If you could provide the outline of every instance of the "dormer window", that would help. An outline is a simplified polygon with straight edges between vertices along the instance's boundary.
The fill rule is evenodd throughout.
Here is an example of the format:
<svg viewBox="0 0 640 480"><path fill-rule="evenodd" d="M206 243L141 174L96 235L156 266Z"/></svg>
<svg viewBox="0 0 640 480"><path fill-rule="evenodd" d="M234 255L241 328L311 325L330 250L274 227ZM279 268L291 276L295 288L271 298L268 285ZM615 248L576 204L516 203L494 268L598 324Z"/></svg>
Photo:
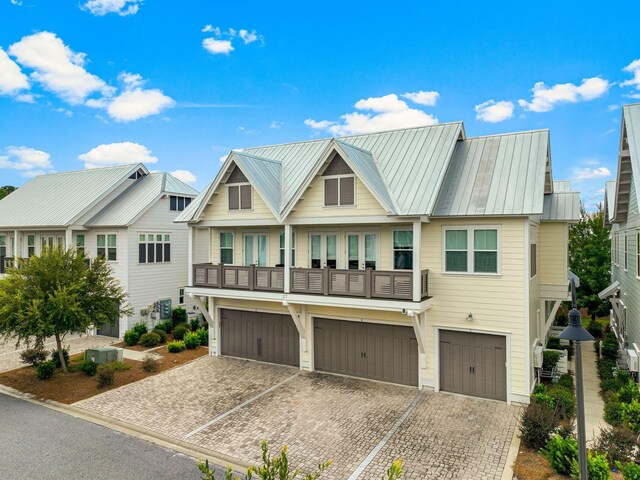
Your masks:
<svg viewBox="0 0 640 480"><path fill-rule="evenodd" d="M324 205L328 207L335 206L351 206L355 205L355 175L348 165L337 153L323 172L324 180Z"/></svg>
<svg viewBox="0 0 640 480"><path fill-rule="evenodd" d="M193 199L189 197L177 196L172 195L169 197L170 201L170 211L182 211L189 206L192 200Z"/></svg>

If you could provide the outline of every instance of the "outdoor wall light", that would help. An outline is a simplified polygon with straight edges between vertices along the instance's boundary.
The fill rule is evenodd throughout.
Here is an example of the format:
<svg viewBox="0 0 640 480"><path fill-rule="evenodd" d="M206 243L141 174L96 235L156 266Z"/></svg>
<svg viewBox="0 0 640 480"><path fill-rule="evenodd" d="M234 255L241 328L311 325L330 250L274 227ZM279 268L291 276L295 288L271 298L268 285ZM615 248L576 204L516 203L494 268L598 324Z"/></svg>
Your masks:
<svg viewBox="0 0 640 480"><path fill-rule="evenodd" d="M288 300L284 299L286 300L283 300L282 305L286 307L286 306L290 305L289 304Z"/></svg>
<svg viewBox="0 0 640 480"><path fill-rule="evenodd" d="M472 321L474 320L473 313L471 312L469 312L466 318L467 321Z"/></svg>
<svg viewBox="0 0 640 480"><path fill-rule="evenodd" d="M409 309L406 310L406 315L410 317L414 317L415 316L415 312L413 310Z"/></svg>

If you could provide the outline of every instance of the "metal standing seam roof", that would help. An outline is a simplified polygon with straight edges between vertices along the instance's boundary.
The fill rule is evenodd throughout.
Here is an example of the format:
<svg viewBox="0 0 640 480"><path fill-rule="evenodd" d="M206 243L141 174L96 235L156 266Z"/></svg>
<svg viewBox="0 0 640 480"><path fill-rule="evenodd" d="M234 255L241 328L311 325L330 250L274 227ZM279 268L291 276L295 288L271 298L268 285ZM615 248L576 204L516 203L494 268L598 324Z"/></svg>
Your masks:
<svg viewBox="0 0 640 480"><path fill-rule="evenodd" d="M542 221L578 222L580 219L580 192L573 192L562 191L544 195L544 208L542 217Z"/></svg>
<svg viewBox="0 0 640 480"><path fill-rule="evenodd" d="M95 216L86 223L87 226L98 227L128 226L132 224L164 194L177 194L191 197L197 194L196 190L169 174L165 173L152 173L138 179L135 183L111 202Z"/></svg>
<svg viewBox="0 0 640 480"><path fill-rule="evenodd" d="M0 201L0 228L64 227L70 225L138 170L142 169L148 174L148 170L141 164L74 171L43 175L34 178Z"/></svg>
<svg viewBox="0 0 640 480"><path fill-rule="evenodd" d="M543 214L547 158L549 146L549 130L534 131L484 137L470 138L458 143L441 189L433 216L521 215Z"/></svg>

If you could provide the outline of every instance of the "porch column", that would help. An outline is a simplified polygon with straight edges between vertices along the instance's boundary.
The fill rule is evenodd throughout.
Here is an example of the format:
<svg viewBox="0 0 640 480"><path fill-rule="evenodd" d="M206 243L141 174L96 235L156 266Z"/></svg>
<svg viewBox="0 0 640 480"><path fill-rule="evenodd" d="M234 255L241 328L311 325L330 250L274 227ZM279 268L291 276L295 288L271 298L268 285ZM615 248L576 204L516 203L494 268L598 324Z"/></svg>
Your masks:
<svg viewBox="0 0 640 480"><path fill-rule="evenodd" d="M189 226L188 231L188 283L187 281L188 286L193 286L193 258L195 251L194 245L195 237L194 227Z"/></svg>
<svg viewBox="0 0 640 480"><path fill-rule="evenodd" d="M215 356L221 356L221 332L220 319L218 313L218 311L215 307L215 302L214 297L208 297L209 303L208 305L210 317L213 319L213 323L210 327L210 355Z"/></svg>
<svg viewBox="0 0 640 480"><path fill-rule="evenodd" d="M421 238L422 222L418 219L413 222L413 264L412 268L413 278L413 301L418 303L421 299Z"/></svg>
<svg viewBox="0 0 640 480"><path fill-rule="evenodd" d="M291 258L291 225L285 223L284 227L285 243L284 247L285 251L284 262L284 293L290 293L290 280Z"/></svg>
<svg viewBox="0 0 640 480"><path fill-rule="evenodd" d="M72 230L71 228L67 228L66 233L65 244L65 248L66 250L70 249L73 245L73 241Z"/></svg>
<svg viewBox="0 0 640 480"><path fill-rule="evenodd" d="M14 267L18 269L18 257L20 256L19 237L18 239L19 231L15 229L14 234L14 242L12 252L14 259Z"/></svg>

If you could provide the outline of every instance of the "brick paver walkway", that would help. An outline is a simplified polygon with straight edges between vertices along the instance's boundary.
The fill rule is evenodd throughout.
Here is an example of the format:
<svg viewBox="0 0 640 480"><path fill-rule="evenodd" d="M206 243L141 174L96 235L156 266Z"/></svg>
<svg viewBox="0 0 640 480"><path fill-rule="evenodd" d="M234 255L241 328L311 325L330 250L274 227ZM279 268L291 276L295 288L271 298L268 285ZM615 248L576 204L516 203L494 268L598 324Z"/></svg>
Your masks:
<svg viewBox="0 0 640 480"><path fill-rule="evenodd" d="M372 451L377 453L365 467L360 479L380 478L394 459L403 458L406 479L500 479L520 409L504 403L430 392L420 392L413 388L317 373L300 373L297 369L227 358L205 357L189 364L76 404L80 407L140 426L182 440L191 433L186 441L253 463L260 461L260 440L265 438L274 452L287 444L292 465L308 470L328 458L334 462L325 476L333 480L348 479ZM404 413L406 420L398 424Z"/></svg>

